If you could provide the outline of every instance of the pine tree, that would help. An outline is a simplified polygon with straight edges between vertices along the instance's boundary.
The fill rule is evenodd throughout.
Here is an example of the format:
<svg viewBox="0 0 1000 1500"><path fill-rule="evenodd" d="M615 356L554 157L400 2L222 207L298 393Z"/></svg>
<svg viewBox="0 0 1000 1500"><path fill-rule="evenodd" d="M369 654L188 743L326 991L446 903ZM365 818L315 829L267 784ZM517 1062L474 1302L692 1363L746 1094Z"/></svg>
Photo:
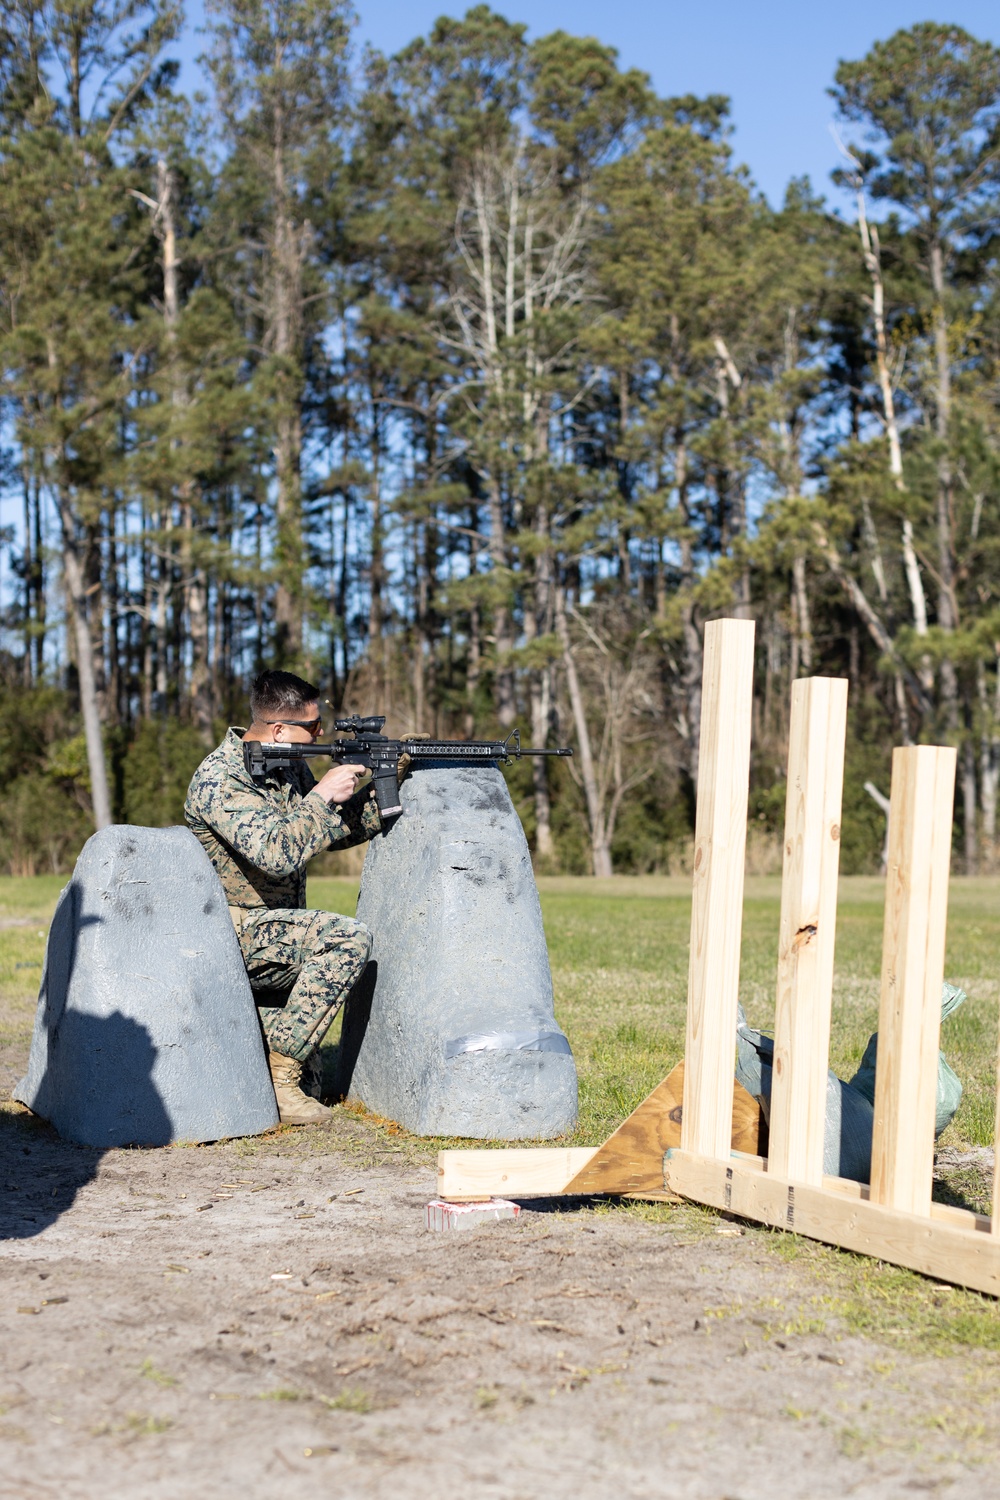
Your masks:
<svg viewBox="0 0 1000 1500"><path fill-rule="evenodd" d="M135 303L140 277L135 254L146 233L127 194L127 176L114 157L118 133L150 99L159 81L155 73L162 48L177 28L177 14L167 0L152 4L132 0L123 6L61 4L27 13L19 36L18 87L0 154L7 208L0 251L3 285L3 347L16 413L18 438L25 468L50 495L58 513L65 584L70 605L95 821L99 828L111 822L111 805L101 732L102 697L105 690L101 547L118 503L124 479L121 441L131 369L143 345L142 319ZM57 95L47 80L49 71L59 78L65 93Z"/></svg>
<svg viewBox="0 0 1000 1500"><path fill-rule="evenodd" d="M303 450L308 436L307 372L313 345L322 331L326 306L314 225L340 169L347 104L347 53L350 13L346 0L212 0L210 63L229 154L223 170L216 231L229 253L229 271L256 354L258 391L270 414L276 494L275 577L275 659L287 665L303 663L306 559L302 519Z"/></svg>
<svg viewBox="0 0 1000 1500"><path fill-rule="evenodd" d="M932 541L937 589L936 628L940 704L945 730L965 742L962 768L967 869L976 866L976 767L970 734L974 712L971 689L960 682L961 579L964 569L959 558L958 499L963 423L956 401L956 367L972 353L968 330L1000 220L1000 50L958 28L927 21L877 44L862 61L840 63L832 92L844 119L865 126L865 146L854 151L860 175L874 199L894 206L917 253L923 288L912 313L926 331L927 349L920 389L911 393L933 422L933 441L923 443L922 461L934 469ZM923 673L929 672L929 638L919 626L914 654Z"/></svg>

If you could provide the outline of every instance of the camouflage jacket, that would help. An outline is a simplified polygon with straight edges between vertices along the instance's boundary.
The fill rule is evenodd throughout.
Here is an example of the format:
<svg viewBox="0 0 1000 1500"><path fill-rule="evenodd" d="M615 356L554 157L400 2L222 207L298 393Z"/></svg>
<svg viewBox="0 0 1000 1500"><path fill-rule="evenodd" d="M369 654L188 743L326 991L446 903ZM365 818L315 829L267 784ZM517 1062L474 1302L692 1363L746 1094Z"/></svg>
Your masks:
<svg viewBox="0 0 1000 1500"><path fill-rule="evenodd" d="M347 848L367 840L382 829L373 787L367 785L343 804L329 805L319 796L309 795L316 783L306 763L274 772L261 784L251 779L244 765L241 728L230 728L223 743L205 758L191 780L185 804L185 820L207 852L221 880L230 906L246 908L303 908L305 903L307 861L329 847Z"/></svg>

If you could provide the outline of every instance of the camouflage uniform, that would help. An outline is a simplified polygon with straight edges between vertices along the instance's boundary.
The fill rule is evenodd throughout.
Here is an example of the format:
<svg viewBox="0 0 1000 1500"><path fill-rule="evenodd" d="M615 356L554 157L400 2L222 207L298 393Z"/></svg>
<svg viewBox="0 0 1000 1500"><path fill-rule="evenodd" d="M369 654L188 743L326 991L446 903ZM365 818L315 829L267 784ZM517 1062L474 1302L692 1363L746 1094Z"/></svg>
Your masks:
<svg viewBox="0 0 1000 1500"><path fill-rule="evenodd" d="M243 764L242 729L230 728L223 743L202 762L191 781L185 805L186 821L207 852L224 886L269 1048L304 1062L320 1043L341 1004L366 965L371 949L371 936L363 924L342 915L305 910L306 862L326 848L348 848L380 832L381 822L371 786L333 807L311 792L316 783L306 763L271 773L261 784L251 779Z"/></svg>

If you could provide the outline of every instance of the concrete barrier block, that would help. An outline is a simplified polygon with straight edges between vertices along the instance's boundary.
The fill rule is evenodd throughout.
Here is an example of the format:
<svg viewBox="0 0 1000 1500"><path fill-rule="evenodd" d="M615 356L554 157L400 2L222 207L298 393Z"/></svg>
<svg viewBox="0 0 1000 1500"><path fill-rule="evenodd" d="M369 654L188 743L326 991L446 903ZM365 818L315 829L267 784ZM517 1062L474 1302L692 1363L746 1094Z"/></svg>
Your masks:
<svg viewBox="0 0 1000 1500"><path fill-rule="evenodd" d="M401 787L402 816L367 849L357 912L374 936L373 960L347 1003L341 1044L339 1081L340 1091L418 1134L486 1139L550 1139L571 1130L577 1116L577 1077L569 1043L554 1018L551 978L539 901L526 840L501 772L495 766L435 766L417 768Z"/></svg>
<svg viewBox="0 0 1000 1500"><path fill-rule="evenodd" d="M27 1073L14 1090L14 1097L52 1124L63 1138L91 1146L157 1145L256 1134L279 1123L255 1006L221 883L204 850L188 829L114 826L96 833L85 845L70 881L60 897L49 935Z"/></svg>

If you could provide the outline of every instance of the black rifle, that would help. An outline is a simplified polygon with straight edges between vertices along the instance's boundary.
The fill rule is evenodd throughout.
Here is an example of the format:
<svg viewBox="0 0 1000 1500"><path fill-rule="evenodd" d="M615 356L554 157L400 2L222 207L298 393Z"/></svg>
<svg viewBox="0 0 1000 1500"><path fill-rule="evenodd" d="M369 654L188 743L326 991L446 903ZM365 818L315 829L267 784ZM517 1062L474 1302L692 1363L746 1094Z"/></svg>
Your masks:
<svg viewBox="0 0 1000 1500"><path fill-rule="evenodd" d="M256 780L264 779L271 771L292 766L301 760L325 756L336 762L364 765L372 771L378 809L383 818L401 813L397 768L400 757L405 754L412 761L451 761L459 763L510 762L523 756L551 755L565 757L574 754L570 748L546 749L522 747L517 728L505 740L459 741L420 739L391 740L381 733L385 716L353 717L335 720L335 728L353 736L326 744L243 741L244 762L249 775Z"/></svg>

